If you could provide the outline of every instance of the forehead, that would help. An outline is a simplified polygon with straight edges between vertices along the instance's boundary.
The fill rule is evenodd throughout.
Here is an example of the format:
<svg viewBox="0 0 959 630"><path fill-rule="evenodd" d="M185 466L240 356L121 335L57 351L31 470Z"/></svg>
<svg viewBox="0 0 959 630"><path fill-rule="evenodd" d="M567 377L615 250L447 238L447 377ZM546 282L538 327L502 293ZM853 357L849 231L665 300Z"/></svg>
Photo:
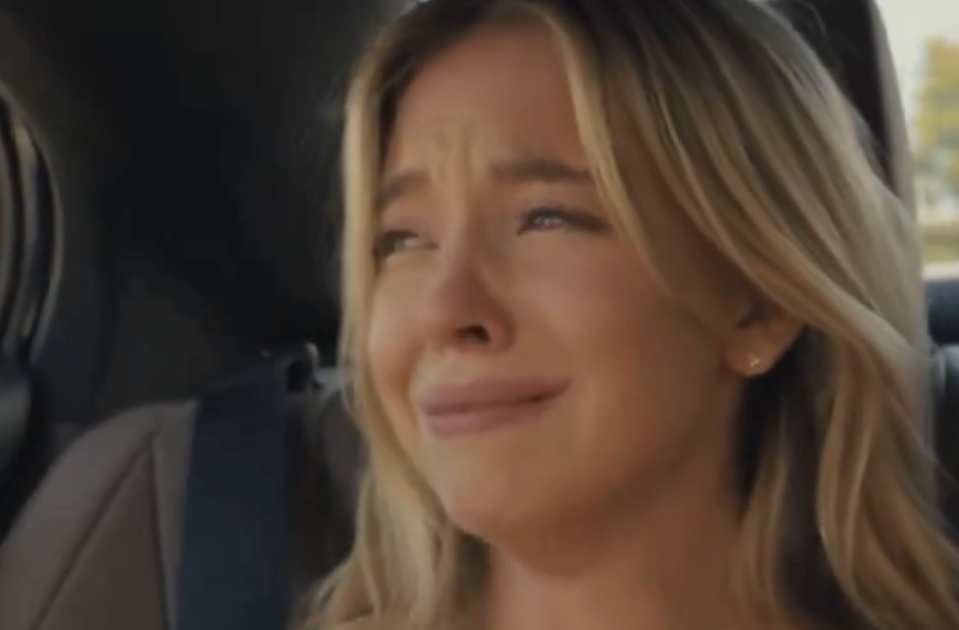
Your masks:
<svg viewBox="0 0 959 630"><path fill-rule="evenodd" d="M386 161L387 169L426 151L452 151L484 148L499 152L541 154L578 157L582 152L577 131L564 60L550 33L539 25L491 25L481 26L427 62L415 75L399 101Z"/></svg>

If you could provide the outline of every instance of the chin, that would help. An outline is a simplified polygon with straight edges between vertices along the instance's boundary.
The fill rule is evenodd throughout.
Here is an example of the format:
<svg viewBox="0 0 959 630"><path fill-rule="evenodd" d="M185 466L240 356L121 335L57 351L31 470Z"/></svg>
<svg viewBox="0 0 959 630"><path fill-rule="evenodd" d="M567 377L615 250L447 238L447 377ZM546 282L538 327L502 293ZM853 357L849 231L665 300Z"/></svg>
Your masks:
<svg viewBox="0 0 959 630"><path fill-rule="evenodd" d="M447 476L444 480L434 485L434 489L449 519L457 528L474 537L490 544L501 544L516 536L525 535L530 531L548 527L551 514L562 514L562 506L547 499L552 493L541 487L537 492L526 491L523 484L514 477L505 483L496 483L487 478L457 479L453 476Z"/></svg>
<svg viewBox="0 0 959 630"><path fill-rule="evenodd" d="M419 453L421 472L452 523L465 532L488 543L522 530L546 528L555 516L564 514L572 503L574 480L557 473L558 463L553 457L537 458L537 448L529 443L530 434L509 431L458 440L454 442L427 443Z"/></svg>

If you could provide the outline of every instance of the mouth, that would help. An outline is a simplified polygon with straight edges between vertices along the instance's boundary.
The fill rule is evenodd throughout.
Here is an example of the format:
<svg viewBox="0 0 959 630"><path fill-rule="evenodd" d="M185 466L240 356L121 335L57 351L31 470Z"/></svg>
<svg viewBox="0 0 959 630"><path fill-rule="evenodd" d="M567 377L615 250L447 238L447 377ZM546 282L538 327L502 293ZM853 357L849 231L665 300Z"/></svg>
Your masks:
<svg viewBox="0 0 959 630"><path fill-rule="evenodd" d="M552 379L517 379L513 380L490 380L435 387L428 390L417 401L417 407L427 429L439 438L479 432L536 418L568 389L568 381Z"/></svg>

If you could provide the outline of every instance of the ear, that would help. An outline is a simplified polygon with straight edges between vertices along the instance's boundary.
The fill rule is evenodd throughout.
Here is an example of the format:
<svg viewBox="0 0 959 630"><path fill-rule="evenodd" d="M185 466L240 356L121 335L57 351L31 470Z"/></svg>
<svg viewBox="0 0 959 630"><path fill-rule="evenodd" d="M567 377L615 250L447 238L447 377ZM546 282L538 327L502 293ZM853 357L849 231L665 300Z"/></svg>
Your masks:
<svg viewBox="0 0 959 630"><path fill-rule="evenodd" d="M729 336L726 346L725 361L730 370L746 378L756 377L766 373L772 369L792 346L804 328L802 321L765 300L754 300L745 307Z"/></svg>

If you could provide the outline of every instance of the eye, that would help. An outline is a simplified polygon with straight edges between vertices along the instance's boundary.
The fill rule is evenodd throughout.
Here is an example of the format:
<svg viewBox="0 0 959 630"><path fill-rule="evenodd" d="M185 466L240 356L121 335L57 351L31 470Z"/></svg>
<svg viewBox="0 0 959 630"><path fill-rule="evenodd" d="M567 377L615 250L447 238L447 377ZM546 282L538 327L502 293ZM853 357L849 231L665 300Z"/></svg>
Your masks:
<svg viewBox="0 0 959 630"><path fill-rule="evenodd" d="M523 213L518 232L521 234L528 231L539 231L579 229L595 232L600 232L606 230L606 223L595 215L584 211L552 206L540 206Z"/></svg>
<svg viewBox="0 0 959 630"><path fill-rule="evenodd" d="M401 229L388 229L382 231L376 238L374 242L373 249L374 259L381 260L397 253L421 247L422 243L417 243L418 239L422 240L417 233L411 230Z"/></svg>

